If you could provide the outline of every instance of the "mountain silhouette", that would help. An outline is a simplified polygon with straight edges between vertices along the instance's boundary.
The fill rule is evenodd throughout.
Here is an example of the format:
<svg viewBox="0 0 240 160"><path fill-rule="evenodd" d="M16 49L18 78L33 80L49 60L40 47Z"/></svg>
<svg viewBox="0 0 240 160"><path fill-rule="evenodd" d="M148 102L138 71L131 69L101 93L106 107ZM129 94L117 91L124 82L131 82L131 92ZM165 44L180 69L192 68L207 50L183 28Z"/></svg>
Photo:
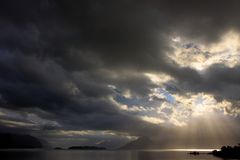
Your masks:
<svg viewBox="0 0 240 160"><path fill-rule="evenodd" d="M130 142L120 148L121 149L125 150L126 148L126 150L137 149L148 149L157 148L157 147L156 143L149 138L147 137L139 137L138 139Z"/></svg>
<svg viewBox="0 0 240 160"><path fill-rule="evenodd" d="M106 148L104 147L90 146L74 146L67 148L70 150L106 150Z"/></svg>
<svg viewBox="0 0 240 160"><path fill-rule="evenodd" d="M38 148L42 148L43 146L40 140L32 136L28 135L24 135L8 133L0 133L0 149L17 149Z"/></svg>

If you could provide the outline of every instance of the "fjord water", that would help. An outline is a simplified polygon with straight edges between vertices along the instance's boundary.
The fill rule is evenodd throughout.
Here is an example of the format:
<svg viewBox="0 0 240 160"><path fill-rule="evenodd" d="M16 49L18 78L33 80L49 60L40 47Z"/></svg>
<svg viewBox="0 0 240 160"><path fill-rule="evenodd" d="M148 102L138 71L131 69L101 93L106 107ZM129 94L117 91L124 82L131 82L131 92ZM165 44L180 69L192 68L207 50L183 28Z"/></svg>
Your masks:
<svg viewBox="0 0 240 160"><path fill-rule="evenodd" d="M32 150L14 150L16 151L10 150L6 150L4 151L0 151L0 159L3 160L221 160L221 159L208 154L201 154L197 156L186 154L190 151L188 150L158 150L126 151L91 151L73 150L75 151L69 150L54 150L50 151ZM200 153L207 153L207 151L200 151Z"/></svg>

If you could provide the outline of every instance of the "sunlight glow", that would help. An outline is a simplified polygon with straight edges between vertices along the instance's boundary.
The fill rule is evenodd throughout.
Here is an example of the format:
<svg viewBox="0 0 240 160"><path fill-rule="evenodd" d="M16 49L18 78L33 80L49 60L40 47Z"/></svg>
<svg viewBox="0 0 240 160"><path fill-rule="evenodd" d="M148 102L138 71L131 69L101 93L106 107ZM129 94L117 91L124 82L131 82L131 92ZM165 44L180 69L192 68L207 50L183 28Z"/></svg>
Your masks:
<svg viewBox="0 0 240 160"><path fill-rule="evenodd" d="M214 115L214 113L224 115L224 110L232 105L231 103L225 100L218 102L213 96L213 95L202 93L195 94L189 93L187 95L183 95L175 94L171 95L174 97L174 101L167 101L162 103L158 109L157 113L160 115L164 115L164 116L167 120L165 121L175 125L176 126L184 126L188 125L192 118L203 117L203 116Z"/></svg>
<svg viewBox="0 0 240 160"><path fill-rule="evenodd" d="M176 50L172 53L167 55L169 58L181 66L194 68L195 69L200 71L205 69L214 64L219 63L223 64L229 67L233 67L240 64L240 34L234 31L229 31L221 37L220 41L208 45L200 44L196 42L193 43L186 40L184 41L173 41L172 47Z"/></svg>

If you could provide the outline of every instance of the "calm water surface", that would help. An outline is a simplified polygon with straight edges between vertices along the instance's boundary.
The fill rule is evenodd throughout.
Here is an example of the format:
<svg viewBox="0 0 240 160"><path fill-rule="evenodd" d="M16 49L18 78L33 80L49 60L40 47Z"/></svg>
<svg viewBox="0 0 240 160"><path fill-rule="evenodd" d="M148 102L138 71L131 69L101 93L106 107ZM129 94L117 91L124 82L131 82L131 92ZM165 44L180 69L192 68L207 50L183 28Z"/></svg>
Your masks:
<svg viewBox="0 0 240 160"><path fill-rule="evenodd" d="M199 156L195 156L187 154L190 150L186 150L182 149L184 150L156 150L134 151L83 151L77 150L79 151L59 150L46 151L38 150L16 150L0 151L0 160L222 160L222 159L206 154L200 154ZM209 152L205 150L200 150L200 152L205 153Z"/></svg>

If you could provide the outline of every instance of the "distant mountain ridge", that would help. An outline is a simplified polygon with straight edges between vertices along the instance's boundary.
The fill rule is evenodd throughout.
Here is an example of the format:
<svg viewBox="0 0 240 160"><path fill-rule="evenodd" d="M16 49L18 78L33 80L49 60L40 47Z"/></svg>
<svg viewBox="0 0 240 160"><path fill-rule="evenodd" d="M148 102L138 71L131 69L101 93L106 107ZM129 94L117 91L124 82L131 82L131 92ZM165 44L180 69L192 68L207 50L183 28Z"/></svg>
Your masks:
<svg viewBox="0 0 240 160"><path fill-rule="evenodd" d="M104 147L90 146L74 146L67 148L70 150L106 150L106 148Z"/></svg>
<svg viewBox="0 0 240 160"><path fill-rule="evenodd" d="M183 149L201 148L207 148L211 149L214 148L218 148L213 145L211 146L203 144L200 144L200 146L198 141L197 141L189 143L184 140L180 140L174 137L171 139L167 139L163 137L148 137L142 136L144 137L139 137L139 138L128 143L119 148L121 150L129 150L154 149L176 149L180 149L185 148Z"/></svg>
<svg viewBox="0 0 240 160"><path fill-rule="evenodd" d="M138 139L130 142L120 148L121 149L125 150L126 148L126 150L137 149L150 149L157 148L157 143L149 138L147 137L139 137Z"/></svg>
<svg viewBox="0 0 240 160"><path fill-rule="evenodd" d="M34 137L30 135L13 134L11 133L0 133L0 149L24 149L39 148L43 148L43 146L40 140L35 137Z"/></svg>

